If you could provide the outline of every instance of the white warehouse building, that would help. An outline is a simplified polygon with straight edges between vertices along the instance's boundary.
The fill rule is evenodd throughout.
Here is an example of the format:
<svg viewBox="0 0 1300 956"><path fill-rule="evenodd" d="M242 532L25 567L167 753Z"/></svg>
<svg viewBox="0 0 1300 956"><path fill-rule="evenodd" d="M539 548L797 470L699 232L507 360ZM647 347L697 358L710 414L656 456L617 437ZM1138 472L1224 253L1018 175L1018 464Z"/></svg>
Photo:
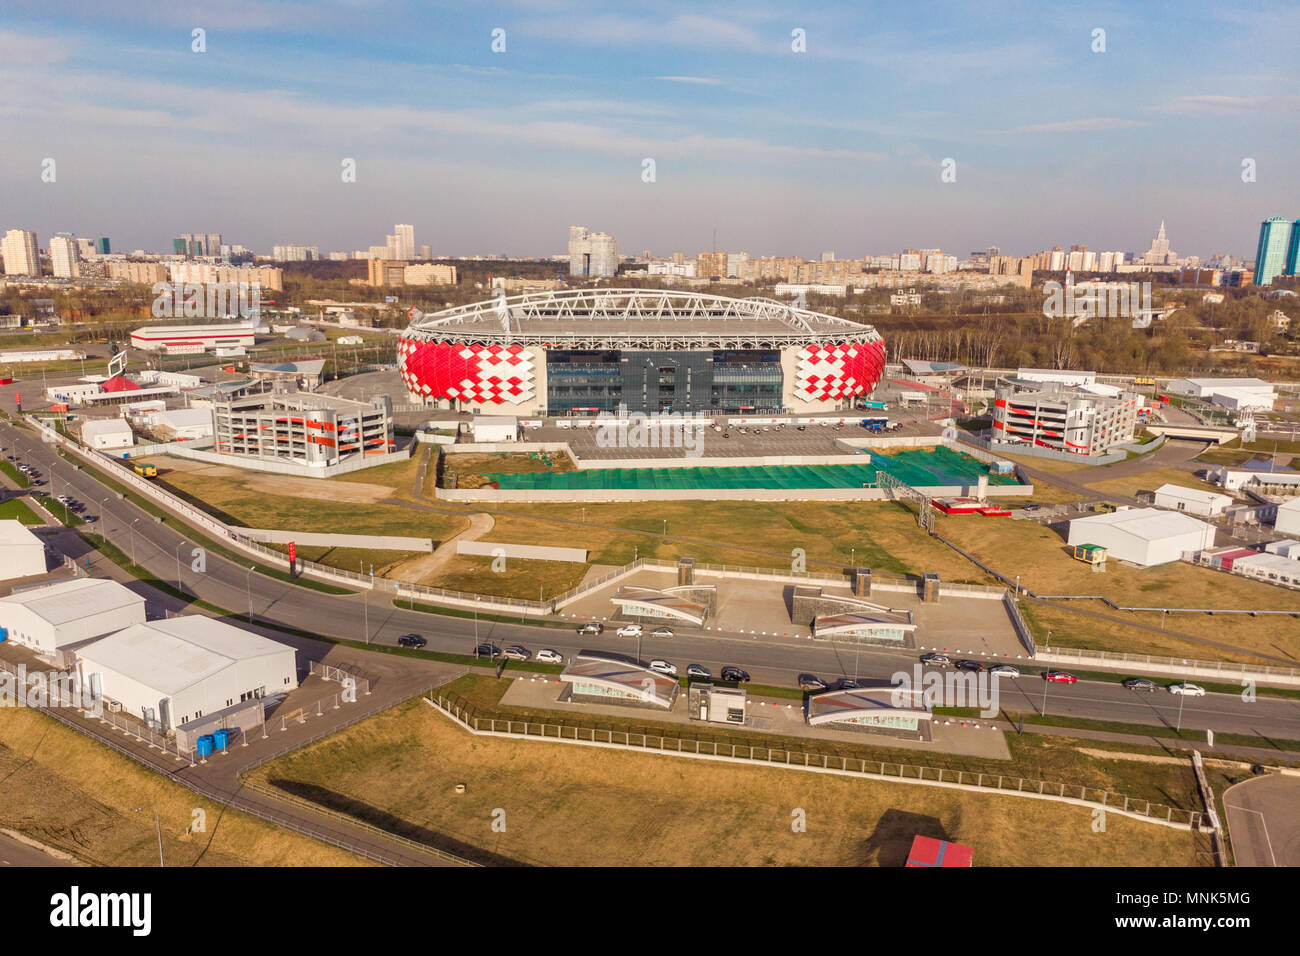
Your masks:
<svg viewBox="0 0 1300 956"><path fill-rule="evenodd" d="M1274 529L1277 534L1300 535L1300 498L1295 498L1278 506L1274 524Z"/></svg>
<svg viewBox="0 0 1300 956"><path fill-rule="evenodd" d="M1156 507L1179 511L1205 517L1212 517L1220 515L1233 503L1233 499L1226 495L1210 491L1170 484L1165 484L1154 491L1154 503Z"/></svg>
<svg viewBox="0 0 1300 956"><path fill-rule="evenodd" d="M1087 516L1070 521L1067 541L1069 545L1093 544L1106 548L1110 557L1147 567L1179 560L1185 553L1202 551L1213 546L1216 529L1211 525L1188 515L1151 508L1124 508L1114 512Z"/></svg>
<svg viewBox="0 0 1300 956"><path fill-rule="evenodd" d="M295 690L298 684L295 649L212 618L192 615L136 624L84 647L78 654L79 679L89 691L121 704L122 708L165 730L241 703Z"/></svg>
<svg viewBox="0 0 1300 956"><path fill-rule="evenodd" d="M49 658L89 641L146 621L146 600L118 582L106 579L77 578L0 597L0 637L29 648L41 656Z"/></svg>
<svg viewBox="0 0 1300 956"><path fill-rule="evenodd" d="M1166 389L1169 393L1190 396L1233 409L1271 409L1278 396L1271 384L1258 378L1190 378L1172 380Z"/></svg>
<svg viewBox="0 0 1300 956"><path fill-rule="evenodd" d="M17 519L0 520L0 581L42 574L46 571L45 543Z"/></svg>
<svg viewBox="0 0 1300 956"><path fill-rule="evenodd" d="M92 449L99 450L126 448L134 446L134 436L129 423L120 418L92 419L84 422L81 429L82 441Z"/></svg>

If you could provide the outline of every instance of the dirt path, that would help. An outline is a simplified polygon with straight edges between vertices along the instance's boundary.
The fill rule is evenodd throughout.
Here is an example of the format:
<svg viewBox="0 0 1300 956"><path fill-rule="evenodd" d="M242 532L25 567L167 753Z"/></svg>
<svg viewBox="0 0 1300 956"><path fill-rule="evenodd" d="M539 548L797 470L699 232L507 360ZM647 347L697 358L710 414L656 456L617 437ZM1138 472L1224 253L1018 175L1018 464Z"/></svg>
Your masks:
<svg viewBox="0 0 1300 956"><path fill-rule="evenodd" d="M413 583L424 583L441 572L448 562L457 557L456 542L460 540L472 541L480 538L491 531L495 523L493 516L482 512L470 514L467 528L442 542L432 553L416 556L394 566L387 576L391 578Z"/></svg>

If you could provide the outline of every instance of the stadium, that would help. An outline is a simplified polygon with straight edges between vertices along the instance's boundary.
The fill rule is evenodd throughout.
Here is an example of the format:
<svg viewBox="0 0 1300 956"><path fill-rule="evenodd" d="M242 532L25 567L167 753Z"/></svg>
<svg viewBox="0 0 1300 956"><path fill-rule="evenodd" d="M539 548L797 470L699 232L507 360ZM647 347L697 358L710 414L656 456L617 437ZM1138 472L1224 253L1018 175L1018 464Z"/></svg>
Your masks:
<svg viewBox="0 0 1300 956"><path fill-rule="evenodd" d="M884 340L873 327L763 298L732 298L682 291L605 289L532 293L462 306L427 315L411 309L411 322L398 341L399 374L415 403L469 411L504 411L545 417L584 416L626 408L629 412L699 414L815 413L851 408L855 398L869 394L881 379L885 360Z"/></svg>

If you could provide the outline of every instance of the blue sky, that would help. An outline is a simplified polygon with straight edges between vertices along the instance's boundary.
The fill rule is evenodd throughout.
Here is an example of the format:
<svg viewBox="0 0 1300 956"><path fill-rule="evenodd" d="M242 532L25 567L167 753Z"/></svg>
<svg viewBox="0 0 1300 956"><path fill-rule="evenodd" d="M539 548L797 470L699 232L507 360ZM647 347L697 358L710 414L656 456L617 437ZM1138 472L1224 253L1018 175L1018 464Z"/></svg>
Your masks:
<svg viewBox="0 0 1300 956"><path fill-rule="evenodd" d="M112 236L115 249L164 249L179 232L213 231L263 252L285 241L349 250L382 243L395 222L410 222L437 254L542 254L562 251L570 223L613 233L622 252L695 253L711 244L753 254L852 255L936 246L959 255L994 244L1013 254L1079 242L1095 249L1144 250L1163 218L1176 252L1252 256L1259 222L1268 215L1300 216L1300 8L1296 4L1128 3L612 4L585 0L480 4L350 0L157 4L156 0L90 5L78 0L5 0L0 16L0 119L0 228ZM339 179L344 157L357 160L357 182ZM207 52L191 52L191 30L205 29ZM57 182L41 182L41 161L56 160ZM956 182L941 182L940 163L955 160ZM1255 160L1256 182L1241 182L1244 158ZM505 53L490 49L495 28L505 29ZM655 159L656 182L641 181L646 157ZM806 53L790 49L795 28L806 34ZM1091 51L1097 28L1106 30L1104 54Z"/></svg>

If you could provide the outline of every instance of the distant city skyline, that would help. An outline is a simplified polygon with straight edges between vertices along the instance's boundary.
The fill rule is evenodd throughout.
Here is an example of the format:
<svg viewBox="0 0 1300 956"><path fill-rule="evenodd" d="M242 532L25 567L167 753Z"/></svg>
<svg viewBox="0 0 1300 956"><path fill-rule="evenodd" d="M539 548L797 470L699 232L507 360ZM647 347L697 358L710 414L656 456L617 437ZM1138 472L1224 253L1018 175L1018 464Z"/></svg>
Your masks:
<svg viewBox="0 0 1300 956"><path fill-rule="evenodd" d="M138 0L97 9L67 0L9 0L0 34L0 77L7 148L0 157L4 228L113 237L115 249L165 251L168 241L201 225L262 253L277 244L308 243L327 251L365 248L407 223L436 254L562 255L566 228L582 222L617 238L623 249L669 254L719 248L816 259L825 248L845 257L936 246L959 256L993 245L1018 256L1069 244L1141 252L1161 219L1181 255L1253 257L1261 220L1291 213L1300 166L1294 140L1300 101L1300 9L1293 3L1254 5L1195 2L1167 11L1103 2L1075 10L1024 3L955 3L919 24L912 4L828 4L808 11L760 4L661 4L611 9L592 0L543 0L463 6L391 0L267 6L236 1L214 9L163 8ZM356 182L342 182L341 166L355 160ZM504 30L504 52L493 52L494 29Z"/></svg>

